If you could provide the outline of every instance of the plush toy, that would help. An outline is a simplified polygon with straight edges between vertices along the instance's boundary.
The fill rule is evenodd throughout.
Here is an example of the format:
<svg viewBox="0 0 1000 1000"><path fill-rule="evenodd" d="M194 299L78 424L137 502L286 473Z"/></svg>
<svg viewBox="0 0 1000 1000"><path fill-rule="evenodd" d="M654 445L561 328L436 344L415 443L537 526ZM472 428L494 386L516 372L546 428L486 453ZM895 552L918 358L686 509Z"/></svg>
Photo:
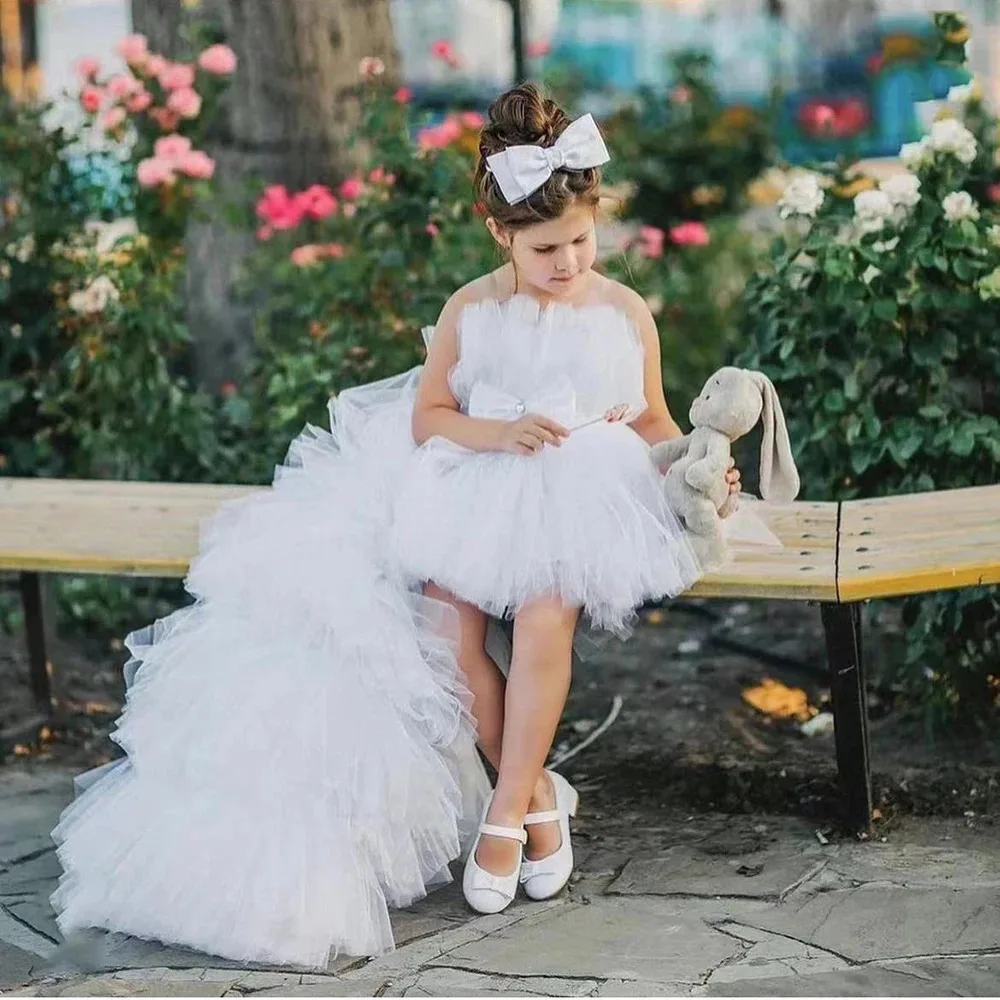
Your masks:
<svg viewBox="0 0 1000 1000"><path fill-rule="evenodd" d="M799 492L799 479L791 451L784 416L773 384L762 372L724 366L708 379L699 397L693 401L689 415L692 433L657 444L651 450L651 458L664 475L663 488L667 501L683 522L695 551L706 569L717 567L728 557L723 520L735 511L738 498L730 494L725 475L728 470L732 443L750 431L762 417L763 429L760 460L760 492L763 499L790 503Z"/></svg>

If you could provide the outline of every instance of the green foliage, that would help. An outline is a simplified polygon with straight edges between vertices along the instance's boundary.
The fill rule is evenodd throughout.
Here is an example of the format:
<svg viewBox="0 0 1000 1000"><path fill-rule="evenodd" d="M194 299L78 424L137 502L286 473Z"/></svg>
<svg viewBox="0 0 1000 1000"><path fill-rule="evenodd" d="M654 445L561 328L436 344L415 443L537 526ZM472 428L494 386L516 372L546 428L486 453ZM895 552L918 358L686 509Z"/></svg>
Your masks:
<svg viewBox="0 0 1000 1000"><path fill-rule="evenodd" d="M690 50L673 58L675 85L667 96L644 89L635 103L611 117L606 127L616 155L609 167L609 177L623 179L635 188L626 208L629 214L665 229L681 221L734 213L746 204L746 186L775 160L769 111L745 105L724 106L711 79L710 57Z"/></svg>
<svg viewBox="0 0 1000 1000"><path fill-rule="evenodd" d="M788 421L807 499L842 499L987 484L1000 481L1000 335L1000 301L995 297L1000 265L1000 230L964 190L975 155L973 135L955 120L937 125L929 138L903 152L917 174L889 179L856 195L851 213L830 187L813 219L812 190L801 187L784 197L783 212L793 218L789 233L774 243L771 265L750 279L744 300L744 328L749 345L738 362L768 371L786 404ZM995 589L936 595L907 602L908 648L896 680L925 697L929 722L982 719L996 716L997 635L1000 630L1000 598Z"/></svg>

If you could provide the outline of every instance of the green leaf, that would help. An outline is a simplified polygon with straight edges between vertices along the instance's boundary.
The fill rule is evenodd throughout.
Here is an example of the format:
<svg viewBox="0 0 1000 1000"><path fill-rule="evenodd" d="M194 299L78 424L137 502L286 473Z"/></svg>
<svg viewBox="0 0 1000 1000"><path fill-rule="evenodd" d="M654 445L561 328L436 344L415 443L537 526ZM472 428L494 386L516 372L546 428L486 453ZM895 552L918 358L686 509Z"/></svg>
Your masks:
<svg viewBox="0 0 1000 1000"><path fill-rule="evenodd" d="M895 320L898 314L898 305L894 299L878 299L874 304L874 313L880 320L889 321Z"/></svg>

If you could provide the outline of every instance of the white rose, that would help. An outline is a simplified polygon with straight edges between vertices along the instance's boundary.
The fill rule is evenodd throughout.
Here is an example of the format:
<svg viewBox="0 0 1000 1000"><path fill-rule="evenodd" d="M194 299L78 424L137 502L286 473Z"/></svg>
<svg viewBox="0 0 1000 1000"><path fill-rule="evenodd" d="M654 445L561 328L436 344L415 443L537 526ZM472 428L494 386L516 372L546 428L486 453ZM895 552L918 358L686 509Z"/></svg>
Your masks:
<svg viewBox="0 0 1000 1000"><path fill-rule="evenodd" d="M917 142L907 143L902 145L899 156L903 164L909 169L916 169L923 165L930 157L931 151L925 138Z"/></svg>
<svg viewBox="0 0 1000 1000"><path fill-rule="evenodd" d="M871 283L871 281L882 273L881 269L878 268L873 265L869 265L861 277L863 282L867 285Z"/></svg>
<svg viewBox="0 0 1000 1000"><path fill-rule="evenodd" d="M955 223L967 219L975 220L979 218L979 210L975 202L969 193L964 191L957 191L946 195L942 201L942 205L947 222Z"/></svg>
<svg viewBox="0 0 1000 1000"><path fill-rule="evenodd" d="M806 286L816 268L816 262L815 258L801 251L792 262L789 269L788 280L789 286L794 290L798 291Z"/></svg>
<svg viewBox="0 0 1000 1000"><path fill-rule="evenodd" d="M872 249L880 253L888 252L894 249L899 243L899 237L897 236L888 240L882 241L875 241L872 245Z"/></svg>
<svg viewBox="0 0 1000 1000"><path fill-rule="evenodd" d="M85 229L88 233L96 236L96 244L95 249L98 254L109 253L120 239L137 236L139 232L135 218L123 217L110 222L105 222L98 220L90 220L85 223Z"/></svg>
<svg viewBox="0 0 1000 1000"><path fill-rule="evenodd" d="M1000 225L994 224L988 229L988 240L995 246L1000 246Z"/></svg>
<svg viewBox="0 0 1000 1000"><path fill-rule="evenodd" d="M882 181L879 186L880 190L886 194L893 206L901 206L907 208L913 208L920 200L920 179L912 173L904 173L891 176Z"/></svg>
<svg viewBox="0 0 1000 1000"><path fill-rule="evenodd" d="M955 119L950 118L934 122L928 139L930 147L937 152L952 154L966 165L970 164L976 159L977 145L974 135L963 125Z"/></svg>
<svg viewBox="0 0 1000 1000"><path fill-rule="evenodd" d="M120 292L108 276L100 276L90 283L85 290L74 292L69 298L68 303L71 309L80 314L93 314L103 312L109 302L120 300Z"/></svg>
<svg viewBox="0 0 1000 1000"><path fill-rule="evenodd" d="M947 101L961 104L965 104L973 100L975 95L972 83L953 86L949 89L947 96Z"/></svg>
<svg viewBox="0 0 1000 1000"><path fill-rule="evenodd" d="M794 215L802 215L813 217L822 205L825 195L820 187L818 177L814 174L804 174L794 178L785 189L778 202L779 213L782 219Z"/></svg>
<svg viewBox="0 0 1000 1000"><path fill-rule="evenodd" d="M893 204L888 195L882 190L868 190L859 193L854 199L855 221L858 229L861 234L877 232L884 228L885 222L893 215Z"/></svg>
<svg viewBox="0 0 1000 1000"><path fill-rule="evenodd" d="M29 233L16 243L9 244L5 249L6 254L15 259L21 263L25 263L31 259L35 252L36 246L35 240L33 235Z"/></svg>

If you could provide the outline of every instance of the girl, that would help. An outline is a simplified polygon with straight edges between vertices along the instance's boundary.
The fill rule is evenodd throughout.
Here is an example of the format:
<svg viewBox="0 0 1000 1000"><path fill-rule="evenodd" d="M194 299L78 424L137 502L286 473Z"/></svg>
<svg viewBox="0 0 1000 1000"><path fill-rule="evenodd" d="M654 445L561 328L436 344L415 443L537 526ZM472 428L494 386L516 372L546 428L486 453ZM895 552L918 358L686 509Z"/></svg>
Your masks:
<svg viewBox="0 0 1000 1000"><path fill-rule="evenodd" d="M393 947L387 907L408 905L449 876L448 865L465 851L464 893L474 910L497 913L512 901L520 881L533 899L560 892L573 870L568 818L576 809L577 794L561 776L543 770L569 686L572 643L578 619L624 636L641 602L687 590L700 571L663 496L648 447L680 433L663 400L657 330L640 296L594 272L598 167L609 157L591 116L573 122L529 84L494 101L482 133L476 185L491 234L510 256L507 264L454 293L430 336L427 363L403 374L343 392L331 403L331 434L310 426L294 443L270 490L224 506L207 526L185 583L196 602L128 638L127 703L113 736L128 756L87 776L54 832L64 873L52 898L62 932L96 926L240 959L322 967L339 951L368 956ZM514 618L509 680L484 648L488 616ZM499 774L492 794L476 745Z"/></svg>

